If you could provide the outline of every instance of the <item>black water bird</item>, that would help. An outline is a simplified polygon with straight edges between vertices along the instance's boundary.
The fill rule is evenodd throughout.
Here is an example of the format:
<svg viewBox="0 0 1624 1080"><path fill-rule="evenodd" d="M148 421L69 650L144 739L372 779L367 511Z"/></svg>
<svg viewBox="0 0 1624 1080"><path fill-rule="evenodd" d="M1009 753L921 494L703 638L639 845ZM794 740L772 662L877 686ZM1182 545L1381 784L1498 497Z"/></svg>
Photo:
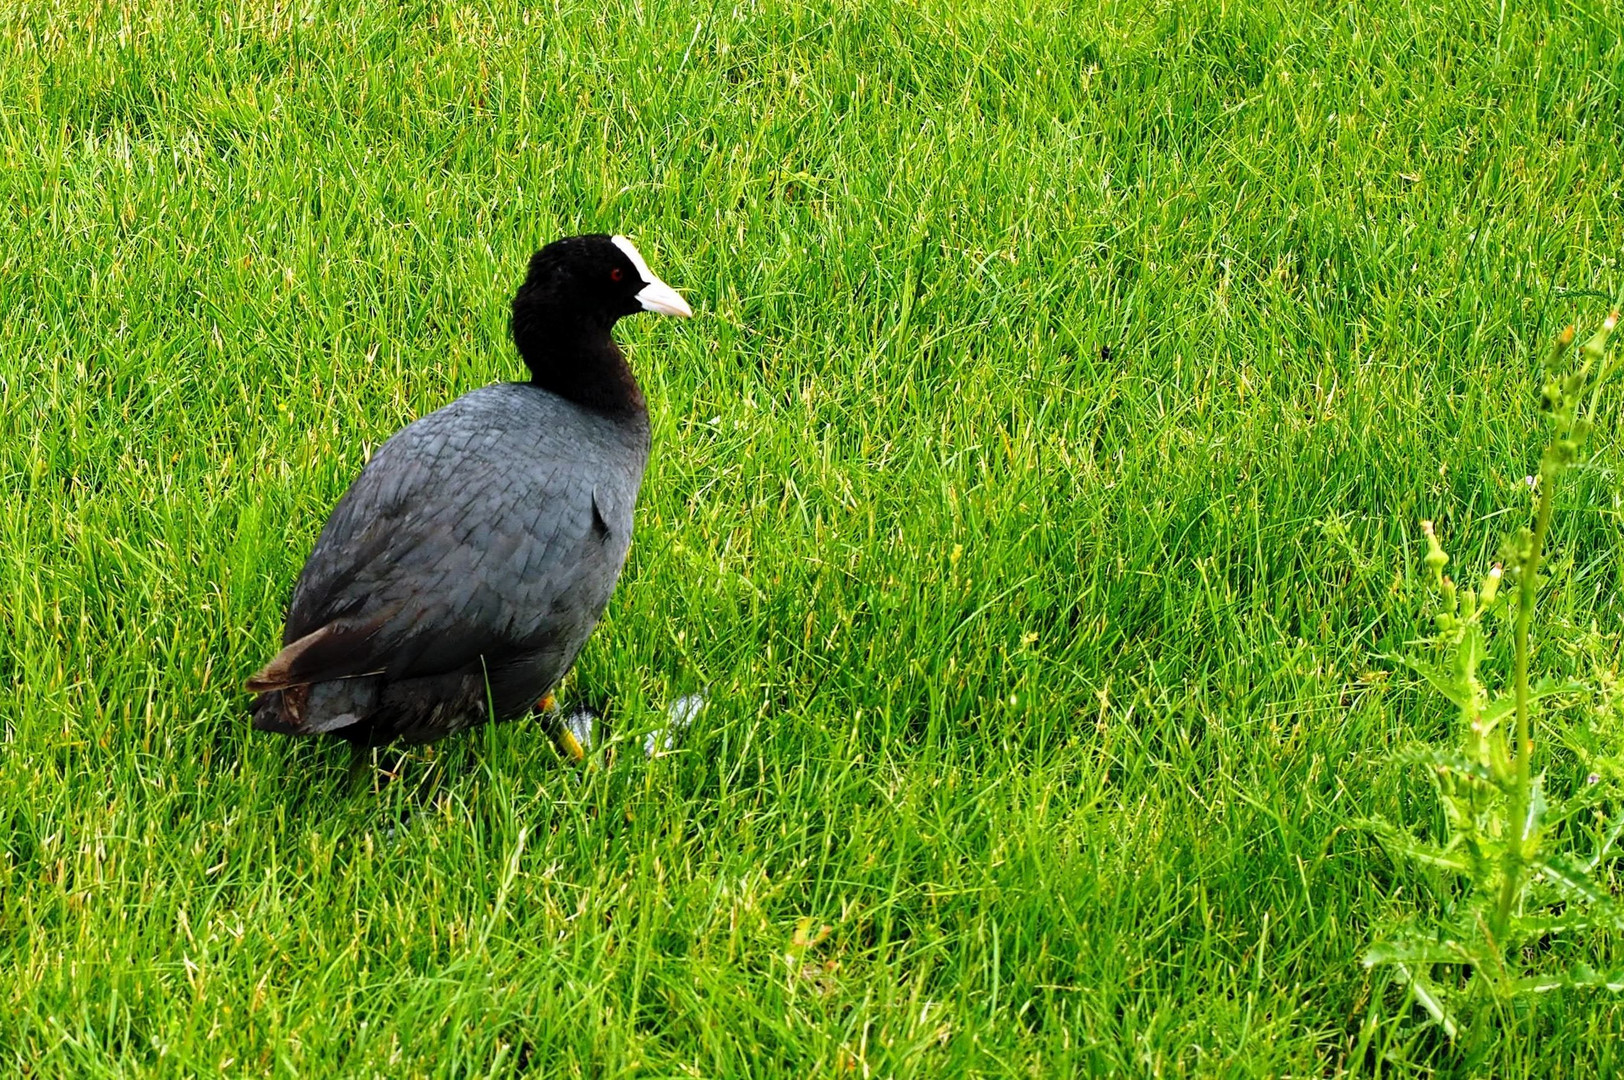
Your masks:
<svg viewBox="0 0 1624 1080"><path fill-rule="evenodd" d="M633 511L650 446L645 397L610 332L618 318L644 310L687 318L692 312L679 294L654 275L631 242L621 236L591 235L558 240L535 253L512 304L511 335L533 378L479 388L406 427L384 443L335 507L293 589L280 652L248 681L255 728L287 734L335 734L362 748L393 742L424 743L492 719L509 720L528 714L569 669L610 599L631 542Z"/></svg>

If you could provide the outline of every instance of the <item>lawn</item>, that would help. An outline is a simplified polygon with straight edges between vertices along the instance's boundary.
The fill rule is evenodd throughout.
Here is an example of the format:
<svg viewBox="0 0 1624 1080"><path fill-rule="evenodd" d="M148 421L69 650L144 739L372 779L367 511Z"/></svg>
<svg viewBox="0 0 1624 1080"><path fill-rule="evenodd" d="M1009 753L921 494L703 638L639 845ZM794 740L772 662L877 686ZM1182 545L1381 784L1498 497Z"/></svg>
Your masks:
<svg viewBox="0 0 1624 1080"><path fill-rule="evenodd" d="M1624 1069L1624 1000L1573 991L1541 996L1475 1055L1451 1044L1362 953L1383 929L1449 902L1449 883L1393 861L1357 822L1378 813L1424 833L1441 818L1424 778L1390 757L1411 741L1450 742L1455 717L1386 656L1426 626L1420 521L1433 518L1459 564L1481 570L1523 514L1540 444L1539 357L1563 324L1594 325L1624 290L1624 9L1616 3L991 3L982 0L280 5L0 0L0 1070L20 1076L1612 1076ZM576 231L626 232L697 311L694 320L627 319L618 333L648 394L656 440L628 571L562 696L611 706L614 740L590 769L564 763L535 722L484 729L411 754L378 793L346 791L344 747L252 733L240 683L276 650L289 586L333 502L384 437L464 391L522 372L506 334L506 306L534 247ZM1558 504L1537 648L1558 672L1619 681L1619 409L1604 404L1592 457ZM1624 743L1624 711L1560 709L1540 750L1554 790L1583 781L1582 747ZM673 700L699 691L709 703L671 754L638 752ZM1624 940L1599 933L1550 947L1598 965L1624 963Z"/></svg>

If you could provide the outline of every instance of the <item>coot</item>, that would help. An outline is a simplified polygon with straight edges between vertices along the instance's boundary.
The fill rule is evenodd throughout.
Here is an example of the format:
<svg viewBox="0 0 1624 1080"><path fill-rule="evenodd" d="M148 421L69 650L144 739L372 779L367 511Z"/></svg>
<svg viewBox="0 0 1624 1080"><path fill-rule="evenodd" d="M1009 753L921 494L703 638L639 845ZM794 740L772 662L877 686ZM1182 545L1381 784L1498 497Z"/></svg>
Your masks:
<svg viewBox="0 0 1624 1080"><path fill-rule="evenodd" d="M512 305L511 334L532 379L477 389L401 430L380 448L336 506L299 577L288 610L281 651L248 681L255 728L287 734L335 733L361 748L399 740L421 744L490 720L514 719L529 712L570 667L610 598L631 542L633 510L650 446L644 397L610 330L620 317L643 310L684 317L692 313L679 294L653 274L633 244L623 236L591 235L558 240L534 254Z"/></svg>

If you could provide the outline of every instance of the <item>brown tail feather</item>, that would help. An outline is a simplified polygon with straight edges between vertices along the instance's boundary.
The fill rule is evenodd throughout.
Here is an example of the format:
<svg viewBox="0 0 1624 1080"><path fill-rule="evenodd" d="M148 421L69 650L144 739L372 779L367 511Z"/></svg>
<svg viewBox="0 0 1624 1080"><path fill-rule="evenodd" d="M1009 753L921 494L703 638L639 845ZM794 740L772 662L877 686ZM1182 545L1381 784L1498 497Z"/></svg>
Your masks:
<svg viewBox="0 0 1624 1080"><path fill-rule="evenodd" d="M302 655L333 635L333 624L328 624L298 639L282 648L272 660L246 681L245 688L248 692L262 693L290 688L308 682L293 674Z"/></svg>
<svg viewBox="0 0 1624 1080"><path fill-rule="evenodd" d="M372 662L364 648L386 618L387 613L362 623L342 619L329 623L283 647L275 657L244 684L248 692L263 693L333 679L350 678L379 673L382 669Z"/></svg>

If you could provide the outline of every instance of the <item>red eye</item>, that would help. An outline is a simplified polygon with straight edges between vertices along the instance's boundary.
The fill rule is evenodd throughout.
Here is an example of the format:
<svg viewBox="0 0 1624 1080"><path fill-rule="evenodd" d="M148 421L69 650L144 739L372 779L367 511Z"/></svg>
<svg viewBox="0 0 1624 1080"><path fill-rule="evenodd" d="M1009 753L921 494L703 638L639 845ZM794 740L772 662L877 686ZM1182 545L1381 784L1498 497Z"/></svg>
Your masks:
<svg viewBox="0 0 1624 1080"><path fill-rule="evenodd" d="M610 275L611 280L618 283L623 280L623 272L619 267L611 268Z"/></svg>

